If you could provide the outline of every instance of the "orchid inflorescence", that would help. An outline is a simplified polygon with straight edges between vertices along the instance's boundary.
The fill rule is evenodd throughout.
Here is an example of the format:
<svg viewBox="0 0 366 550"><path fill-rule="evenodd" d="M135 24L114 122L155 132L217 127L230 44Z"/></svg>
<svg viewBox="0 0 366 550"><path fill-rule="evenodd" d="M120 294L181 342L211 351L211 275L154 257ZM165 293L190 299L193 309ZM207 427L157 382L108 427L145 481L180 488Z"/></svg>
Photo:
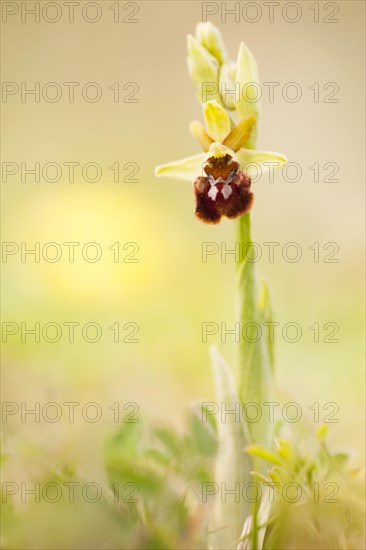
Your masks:
<svg viewBox="0 0 366 550"><path fill-rule="evenodd" d="M277 153L253 150L256 141L259 110L258 102L249 99L247 94L239 95L238 101L233 101L226 89L232 89L236 82L241 90L249 85L258 85L259 81L257 66L253 55L243 42L240 46L236 63L228 59L220 32L211 22L197 24L196 37L188 35L188 69L196 88L199 100L202 104L205 127L198 121L192 122L190 126L191 133L197 138L204 152L177 161L157 166L155 172L157 177L171 177L193 182L193 188L196 200L196 216L206 223L218 223L223 215L229 218L236 218L248 212L252 205L251 178L255 174L267 172L286 163L286 156ZM236 110L238 121L236 126L227 112ZM209 88L215 99L207 100L207 89ZM219 90L225 88L225 94L221 94Z"/></svg>

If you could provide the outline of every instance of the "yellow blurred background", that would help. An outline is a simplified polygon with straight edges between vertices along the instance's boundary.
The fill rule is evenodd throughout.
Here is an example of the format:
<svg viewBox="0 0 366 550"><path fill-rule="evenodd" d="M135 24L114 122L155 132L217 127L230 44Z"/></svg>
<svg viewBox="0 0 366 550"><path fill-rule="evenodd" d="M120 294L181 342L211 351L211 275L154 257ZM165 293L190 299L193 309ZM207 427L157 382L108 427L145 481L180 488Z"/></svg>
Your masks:
<svg viewBox="0 0 366 550"><path fill-rule="evenodd" d="M202 242L215 242L231 248L235 240L234 224L226 219L217 226L206 226L195 219L191 184L154 178L154 165L200 152L188 129L191 120L203 118L186 67L186 36L202 18L202 2L184 1L138 2L137 23L113 22L112 2L102 1L102 19L94 24L84 21L77 10L74 24L66 21L66 12L58 23L21 21L19 12L2 25L3 82L34 84L59 83L64 93L58 102L22 100L18 92L2 103L2 161L27 164L57 162L97 163L103 169L100 182L85 182L78 167L74 183L68 181L66 168L59 182L35 182L31 174L21 183L20 171L2 183L2 241L33 244L59 243L63 252L60 262L52 263L29 256L24 264L19 253L3 258L3 323L84 323L97 322L104 332L98 343L86 343L76 330L75 343L68 343L66 330L58 343L22 341L18 332L3 345L3 401L33 403L96 402L103 408L102 420L96 424L85 422L77 413L75 422L22 422L19 413L9 417L4 429L4 448L11 456L5 467L7 479L31 479L42 465L65 453L76 460L84 474L96 480L102 475L103 443L116 427L110 405L136 402L144 416L184 425L185 411L192 399L214 399L208 353L209 345L214 342L233 365L236 357L233 337L220 344L220 334L203 344L201 336L202 322L234 324L236 312L235 263L231 255L222 263L218 254L202 263ZM363 454L364 413L363 283L364 123L363 97L364 91L364 2L337 2L339 23L324 23L324 3L320 2L320 21L316 24L308 2L300 2L303 14L297 23L288 23L279 14L271 24L262 2L262 18L255 23L229 18L223 23L219 12L209 19L221 29L232 59L243 39L257 57L262 82L279 82L273 103L264 89L258 148L282 152L303 168L299 182L286 181L280 170L271 184L267 175L253 185L256 200L252 212L253 238L264 250L257 270L269 283L276 323L298 322L304 335L295 345L280 338L276 341L277 381L287 401L298 401L311 424L313 402L339 404L338 422L330 425L333 445L356 450L360 464ZM314 343L310 326L317 322L322 327L327 321L339 324L338 343ZM138 323L138 343L114 342L110 325ZM133 249L122 249L126 243L138 243L137 263L114 262L110 246L120 242L122 258ZM319 243L321 260L330 241L339 245L338 263L315 262L311 245ZM114 182L111 164L120 163L122 180L130 171L125 163L138 164L137 182ZM104 253L99 262L89 263L80 256L83 244L97 242ZM288 242L298 242L303 256L297 264L283 261L281 251ZM80 89L87 83L97 82L103 91L100 101L93 103L83 100ZM289 82L297 82L303 93L298 103L284 100L281 91ZM332 169L323 169L326 162L339 164L338 182L323 182ZM64 242L79 242L74 264L68 261ZM334 88L322 88L331 81L340 86L334 104L322 101ZM274 263L269 262L264 242L279 242ZM136 87L122 89L130 82L139 84L135 104L121 101ZM65 82L79 82L73 103L68 102ZM111 88L118 81L121 97L116 103ZM320 182L315 182L311 165L320 165ZM319 83L320 101L314 102L313 83ZM134 10L121 3L121 19ZM120 328L124 337L130 330Z"/></svg>

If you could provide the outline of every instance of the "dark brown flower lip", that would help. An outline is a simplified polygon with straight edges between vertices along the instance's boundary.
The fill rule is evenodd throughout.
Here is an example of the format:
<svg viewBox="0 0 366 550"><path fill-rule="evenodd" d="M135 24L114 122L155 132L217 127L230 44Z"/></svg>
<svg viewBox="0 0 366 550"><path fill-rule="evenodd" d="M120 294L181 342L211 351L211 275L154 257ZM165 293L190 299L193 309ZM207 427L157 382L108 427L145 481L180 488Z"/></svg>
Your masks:
<svg viewBox="0 0 366 550"><path fill-rule="evenodd" d="M248 175L243 172L237 172L226 180L213 184L210 176L202 176L197 178L193 183L196 202L196 208L195 213L197 217L206 223L216 224L220 222L222 215L230 219L235 219L248 212L251 208L254 196L250 189L251 185L251 181Z"/></svg>
<svg viewBox="0 0 366 550"><path fill-rule="evenodd" d="M239 171L240 166L236 158L229 154L225 154L221 156L212 156L207 159L204 165L204 175L196 179L193 184L196 202L196 209L195 213L198 218L207 223L217 224L223 216L231 219L239 217L250 210L253 200L253 195L250 190L251 185L251 181L248 175L244 172Z"/></svg>

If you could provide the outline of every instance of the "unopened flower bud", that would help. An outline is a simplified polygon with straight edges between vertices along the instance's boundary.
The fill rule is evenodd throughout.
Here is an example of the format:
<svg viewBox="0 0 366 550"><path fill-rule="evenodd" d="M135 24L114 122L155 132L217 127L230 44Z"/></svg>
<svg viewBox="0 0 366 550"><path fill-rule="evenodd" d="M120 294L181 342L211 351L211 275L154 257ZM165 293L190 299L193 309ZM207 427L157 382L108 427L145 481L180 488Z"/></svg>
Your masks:
<svg viewBox="0 0 366 550"><path fill-rule="evenodd" d="M219 87L223 105L230 110L235 110L236 102L239 98L239 92L236 88L236 81L235 83L236 76L237 66L234 61L229 61L220 66L219 81Z"/></svg>
<svg viewBox="0 0 366 550"><path fill-rule="evenodd" d="M204 47L209 51L211 55L215 57L221 66L227 59L227 54L225 46L220 32L217 27L210 22L206 22L204 23L200 23L197 25L195 34L197 39L203 47Z"/></svg>
<svg viewBox="0 0 366 550"><path fill-rule="evenodd" d="M237 61L237 71L235 80L239 83L240 91L239 100L235 105L237 112L239 121L244 119L251 115L254 115L258 121L259 115L259 98L256 100L249 97L251 94L249 88L258 88L260 83L257 65L256 61L252 53L246 45L242 42L239 49ZM256 129L253 130L248 146L249 148L253 148L255 145L257 137Z"/></svg>
<svg viewBox="0 0 366 550"><path fill-rule="evenodd" d="M217 100L221 105L221 97L219 91L218 81L219 73L218 63L215 57L212 56L207 49L198 42L192 35L188 35L187 39L188 53L188 57L187 59L189 72L192 80L196 88L199 100L203 103L209 100Z"/></svg>

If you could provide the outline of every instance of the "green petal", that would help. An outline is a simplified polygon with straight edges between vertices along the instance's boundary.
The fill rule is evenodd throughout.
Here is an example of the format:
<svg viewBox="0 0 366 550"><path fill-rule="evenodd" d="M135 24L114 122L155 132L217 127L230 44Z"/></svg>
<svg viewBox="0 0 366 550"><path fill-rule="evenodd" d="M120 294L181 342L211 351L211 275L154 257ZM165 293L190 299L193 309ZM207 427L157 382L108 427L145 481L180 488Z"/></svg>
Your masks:
<svg viewBox="0 0 366 550"><path fill-rule="evenodd" d="M195 34L198 41L209 51L211 55L215 57L220 65L225 62L227 58L227 54L225 46L223 40L222 36L218 28L210 22L201 23L197 25Z"/></svg>
<svg viewBox="0 0 366 550"><path fill-rule="evenodd" d="M236 80L239 84L240 88L239 100L236 104L236 108L239 120L241 120L251 115L255 115L258 120L259 112L259 101L255 101L259 86L260 83L258 70L256 61L253 55L247 46L243 43L241 43L239 49L237 63L237 67ZM256 131L253 131L250 140L248 147L252 148L255 146L256 140Z"/></svg>
<svg viewBox="0 0 366 550"><path fill-rule="evenodd" d="M203 151L207 152L208 151L210 146L213 142L213 140L207 133L205 129L201 123L197 121L193 121L190 125L190 130L193 136L194 136L198 139L203 150Z"/></svg>
<svg viewBox="0 0 366 550"><path fill-rule="evenodd" d="M207 132L210 137L216 142L221 143L230 132L231 126L229 117L224 108L220 104L215 101L209 101L203 104L203 112L206 124Z"/></svg>
<svg viewBox="0 0 366 550"><path fill-rule="evenodd" d="M162 165L157 166L155 169L155 175L158 177L169 177L193 182L196 178L202 175L202 167L204 160L204 153L200 153L200 154L192 156L173 162Z"/></svg>
<svg viewBox="0 0 366 550"><path fill-rule="evenodd" d="M243 148L236 152L236 155L240 163L240 169L253 178L269 171L280 167L287 163L287 158L283 155L279 153L246 149Z"/></svg>
<svg viewBox="0 0 366 550"><path fill-rule="evenodd" d="M208 50L201 45L193 36L188 35L187 39L188 53L188 67L191 78L196 88L199 100L203 103L209 99L216 99L220 104L221 102L218 83L218 64L216 59L210 54Z"/></svg>
<svg viewBox="0 0 366 550"><path fill-rule="evenodd" d="M226 137L223 142L223 144L231 149L235 152L242 148L246 146L250 139L251 132L255 129L256 122L256 118L253 114L245 119L241 120L231 131Z"/></svg>

